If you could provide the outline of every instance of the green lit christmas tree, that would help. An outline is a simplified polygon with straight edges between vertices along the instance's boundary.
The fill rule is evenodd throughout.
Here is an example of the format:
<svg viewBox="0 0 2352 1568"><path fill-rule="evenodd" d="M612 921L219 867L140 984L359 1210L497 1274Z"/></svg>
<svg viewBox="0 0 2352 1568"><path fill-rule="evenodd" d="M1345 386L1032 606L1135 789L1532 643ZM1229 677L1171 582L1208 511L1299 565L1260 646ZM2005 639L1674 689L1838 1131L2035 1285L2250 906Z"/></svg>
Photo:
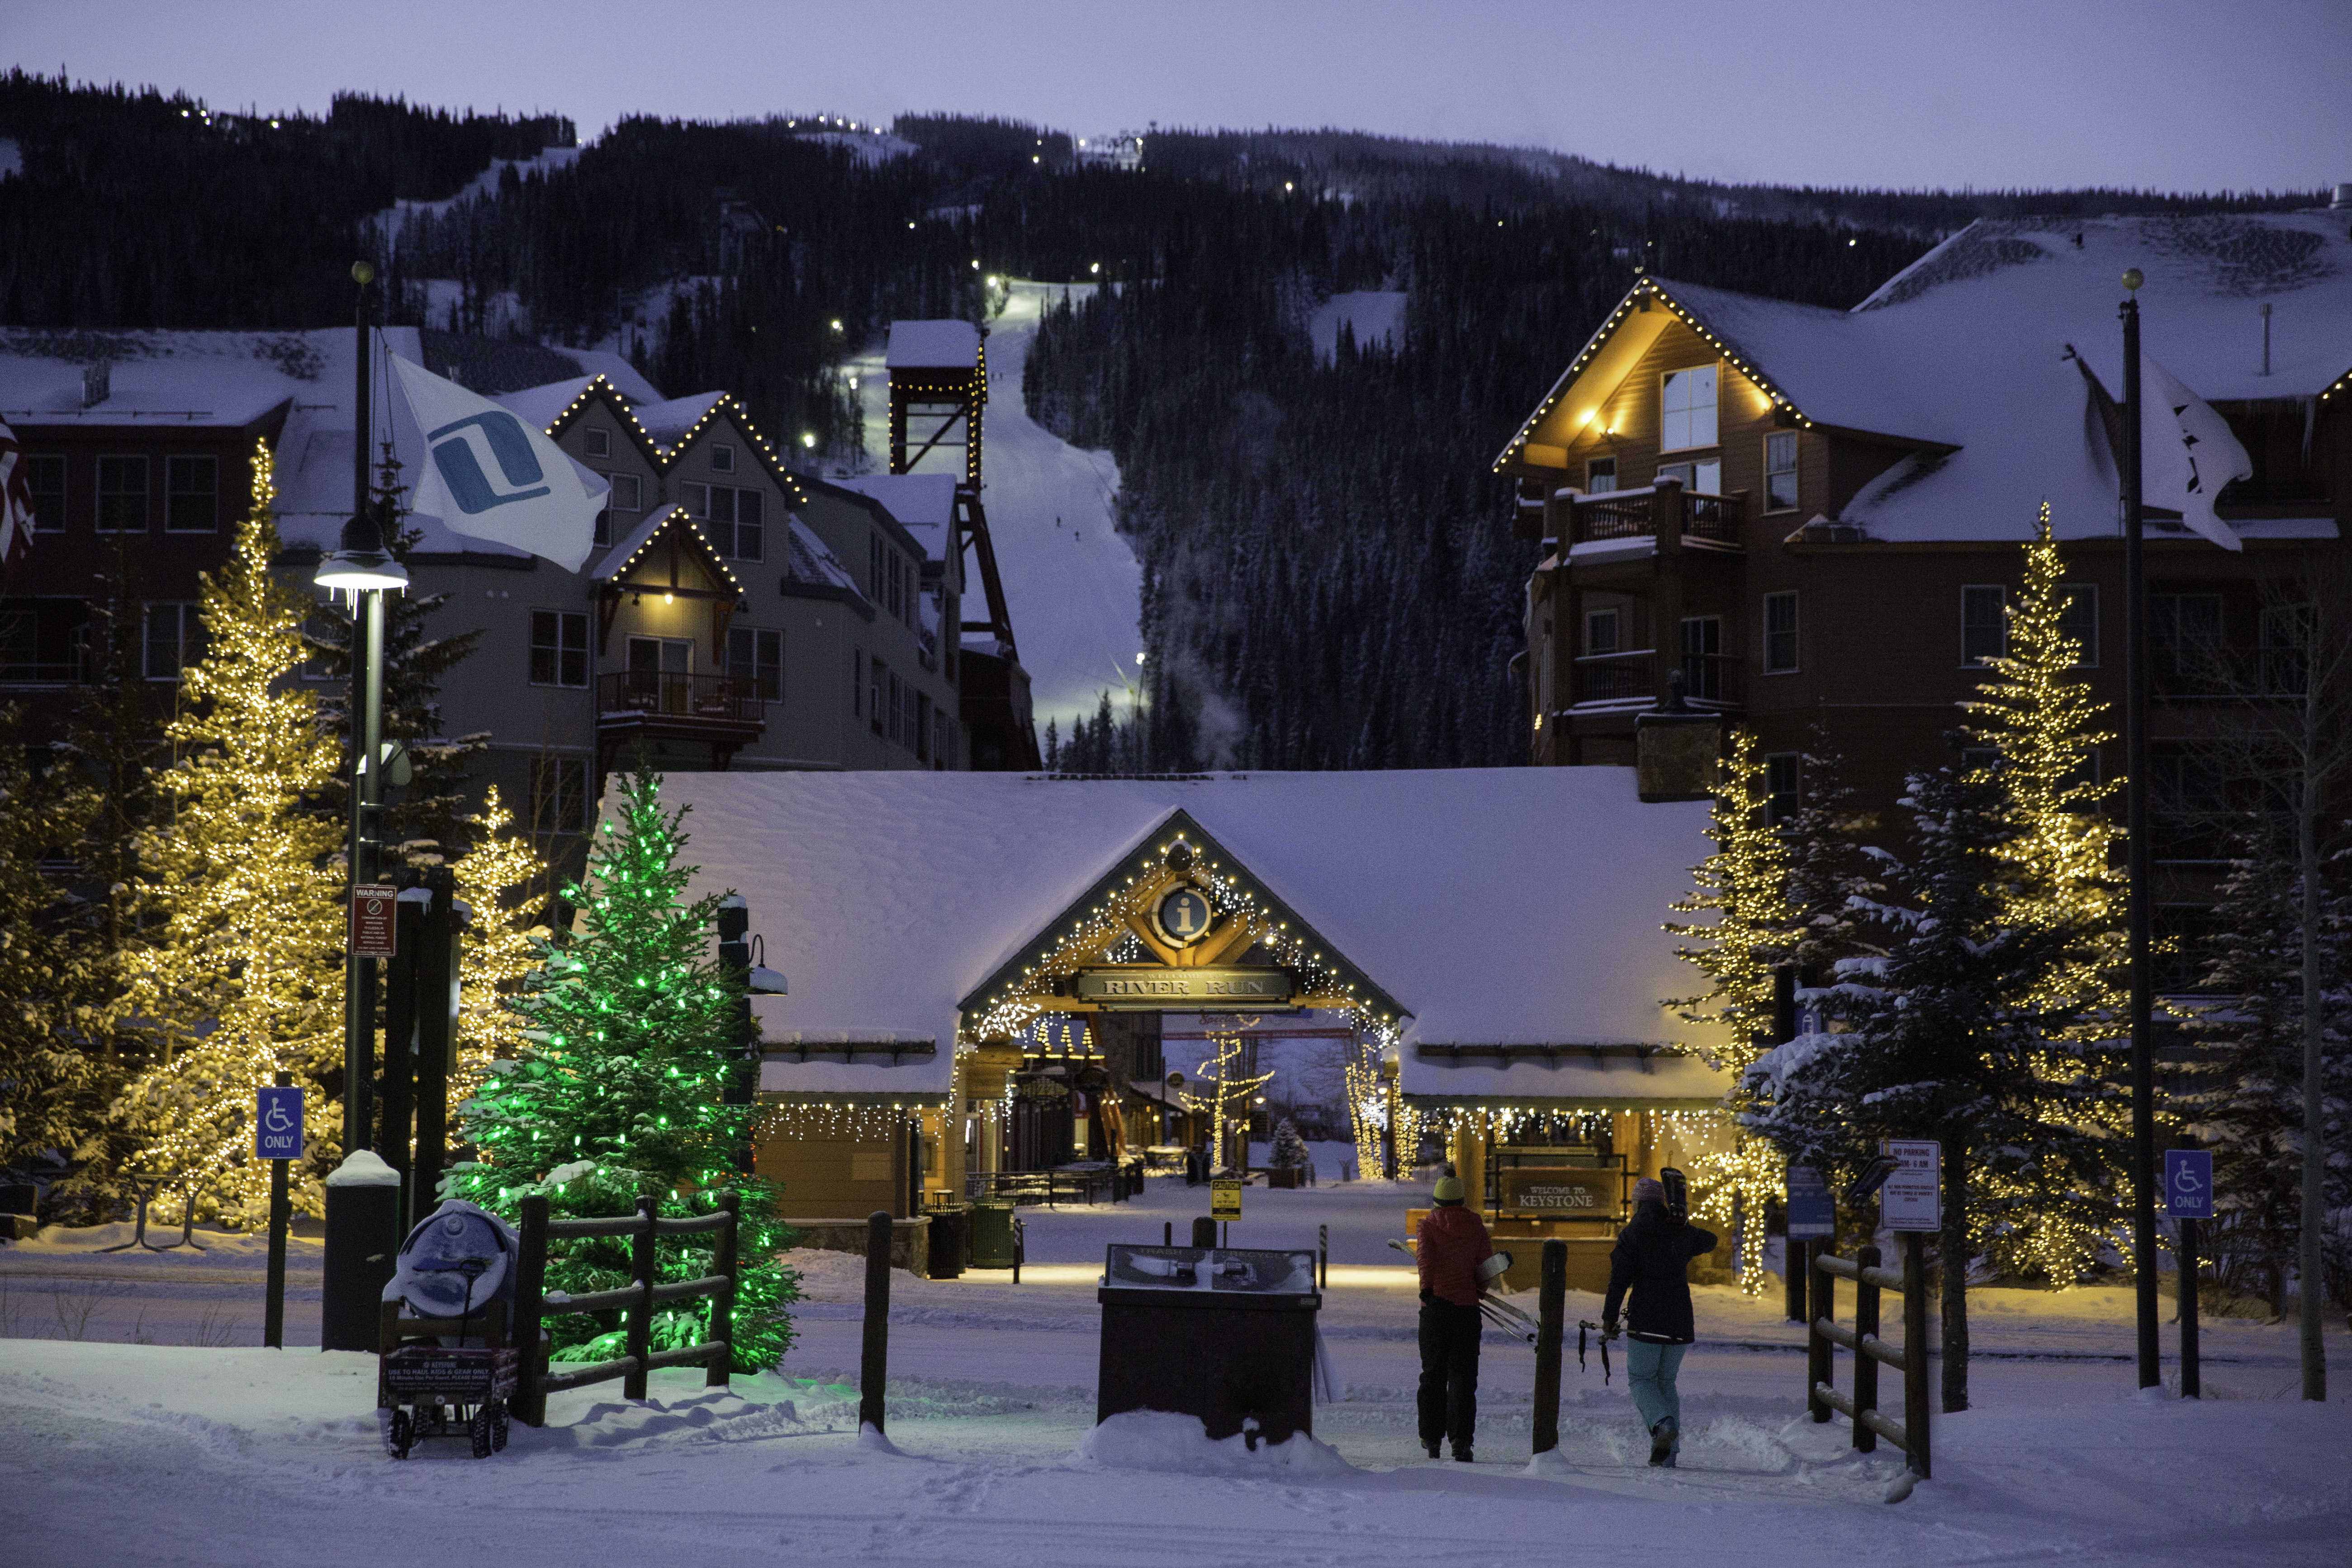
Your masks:
<svg viewBox="0 0 2352 1568"><path fill-rule="evenodd" d="M796 1298L794 1275L775 1259L793 1236L777 1219L776 1189L737 1167L758 1108L727 1102L723 1090L740 1066L741 979L715 962L712 931L720 894L683 901L694 868L679 865L685 811L664 812L658 776L642 767L625 776L618 810L601 828L584 887L565 889L581 911L578 929L542 942L543 963L511 1002L529 1042L511 1060L497 1062L461 1119L478 1157L453 1171L444 1195L468 1199L514 1219L525 1196L544 1194L557 1217L628 1214L640 1194L658 1198L663 1215L677 1217L712 1212L720 1189L741 1192L740 1277L733 1320L736 1371L772 1368L793 1342L786 1304ZM573 1294L616 1288L629 1279L626 1240L593 1238L551 1246L546 1284ZM551 1320L557 1360L596 1360L618 1352L618 1313L607 1323L582 1315ZM663 1279L691 1279L712 1272L713 1238L706 1234L663 1239L658 1258ZM656 1313L652 1335L656 1350L689 1344L704 1338L708 1304L698 1300Z"/></svg>

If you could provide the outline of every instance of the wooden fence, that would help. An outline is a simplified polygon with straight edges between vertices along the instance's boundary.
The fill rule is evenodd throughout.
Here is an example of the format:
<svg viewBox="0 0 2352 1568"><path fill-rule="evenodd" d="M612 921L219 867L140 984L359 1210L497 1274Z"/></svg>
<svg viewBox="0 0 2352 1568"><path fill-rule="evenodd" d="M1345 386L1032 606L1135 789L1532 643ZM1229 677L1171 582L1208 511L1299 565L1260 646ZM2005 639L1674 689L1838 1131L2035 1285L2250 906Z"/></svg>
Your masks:
<svg viewBox="0 0 2352 1568"><path fill-rule="evenodd" d="M547 1394L616 1378L624 1379L624 1396L646 1399L648 1371L661 1367L702 1364L708 1368L707 1386L727 1386L731 1371L734 1308L740 1275L738 1247L740 1194L730 1191L719 1194L719 1212L682 1219L659 1218L652 1196L639 1196L635 1215L603 1218L551 1219L545 1196L527 1197L522 1204L514 1341L524 1352L525 1367L513 1409L515 1418L531 1426L544 1425ZM549 1298L544 1287L549 1241L595 1237L629 1237L631 1284L607 1290ZM551 1371L541 1332L545 1318L614 1310L625 1310L625 1353L617 1359ZM710 1337L701 1343L655 1352L649 1345L654 1310L661 1304L706 1297L712 1300ZM656 1237L717 1232L715 1274L666 1284L657 1280Z"/></svg>
<svg viewBox="0 0 2352 1568"><path fill-rule="evenodd" d="M1906 1453L1909 1469L1921 1479L1931 1477L1927 1305L1920 1235L1906 1234L1902 1272L1883 1269L1878 1247L1862 1247L1853 1261L1825 1253L1814 1258L1808 1343L1808 1402L1814 1423L1826 1423L1834 1410L1853 1421L1853 1447L1869 1453L1882 1436ZM1877 1410L1879 1365L1892 1367L1903 1376L1905 1419L1898 1424ZM1903 1301L1904 1344L1898 1349L1879 1338L1882 1291L1899 1292ZM1854 1325L1850 1331L1835 1322L1835 1278L1856 1282ZM1853 1353L1853 1394L1851 1398L1834 1390L1832 1346L1843 1346Z"/></svg>

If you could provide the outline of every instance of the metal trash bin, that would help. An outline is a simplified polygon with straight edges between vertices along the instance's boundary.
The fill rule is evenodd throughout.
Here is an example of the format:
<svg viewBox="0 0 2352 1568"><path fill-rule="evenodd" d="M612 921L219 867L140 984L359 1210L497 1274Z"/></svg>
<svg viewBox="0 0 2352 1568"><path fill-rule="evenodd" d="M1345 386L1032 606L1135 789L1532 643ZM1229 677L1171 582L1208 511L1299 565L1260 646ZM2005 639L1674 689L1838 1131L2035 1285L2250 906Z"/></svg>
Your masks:
<svg viewBox="0 0 2352 1568"><path fill-rule="evenodd" d="M959 1278L966 1267L966 1237L968 1210L960 1206L940 1206L926 1210L929 1224L927 1257L927 1275L933 1279Z"/></svg>
<svg viewBox="0 0 2352 1568"><path fill-rule="evenodd" d="M976 1268L1013 1268L1015 1262L1014 1204L1009 1199L981 1198L973 1200L967 1211L970 1232L970 1267Z"/></svg>
<svg viewBox="0 0 2352 1568"><path fill-rule="evenodd" d="M1234 1436L1252 1419L1262 1439L1277 1443L1311 1429L1318 1294L1313 1249L1282 1250L1176 1247L1122 1245L1109 1247L1098 1300L1102 1307L1097 1422L1122 1412L1146 1409L1191 1415L1200 1419L1213 1440Z"/></svg>

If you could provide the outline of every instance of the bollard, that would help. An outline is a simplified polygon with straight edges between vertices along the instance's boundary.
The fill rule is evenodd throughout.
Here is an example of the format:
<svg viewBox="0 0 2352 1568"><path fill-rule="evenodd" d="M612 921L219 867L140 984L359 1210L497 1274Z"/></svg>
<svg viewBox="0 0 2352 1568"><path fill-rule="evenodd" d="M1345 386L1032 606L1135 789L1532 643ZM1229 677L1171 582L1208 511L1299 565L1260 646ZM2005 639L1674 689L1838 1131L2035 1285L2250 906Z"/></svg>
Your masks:
<svg viewBox="0 0 2352 1568"><path fill-rule="evenodd" d="M861 1369L860 1423L878 1434L884 1431L889 1298L889 1257L892 1227L890 1213L883 1209L871 1212L868 1221Z"/></svg>
<svg viewBox="0 0 2352 1568"><path fill-rule="evenodd" d="M533 1426L544 1426L546 1396L540 1384L548 1373L548 1352L542 1337L544 1283L550 1204L543 1194L526 1196L521 1199L515 1313L510 1339L520 1353L518 1396L510 1405L516 1421Z"/></svg>
<svg viewBox="0 0 2352 1568"><path fill-rule="evenodd" d="M1163 1221L1163 1247L1172 1247L1172 1221Z"/></svg>
<svg viewBox="0 0 2352 1568"><path fill-rule="evenodd" d="M382 1290L392 1278L401 1237L396 1225L401 1194L401 1176L371 1150L353 1150L327 1179L321 1321L321 1350L376 1352L380 1348Z"/></svg>
<svg viewBox="0 0 2352 1568"><path fill-rule="evenodd" d="M1192 1247L1206 1249L1213 1249L1217 1246L1216 1221L1210 1216L1196 1216L1192 1223Z"/></svg>
<svg viewBox="0 0 2352 1568"><path fill-rule="evenodd" d="M1559 1418L1563 1354L1566 1248L1564 1240L1554 1238L1543 1241L1540 1264L1538 1328L1535 1384L1533 1452L1538 1454L1559 1447Z"/></svg>

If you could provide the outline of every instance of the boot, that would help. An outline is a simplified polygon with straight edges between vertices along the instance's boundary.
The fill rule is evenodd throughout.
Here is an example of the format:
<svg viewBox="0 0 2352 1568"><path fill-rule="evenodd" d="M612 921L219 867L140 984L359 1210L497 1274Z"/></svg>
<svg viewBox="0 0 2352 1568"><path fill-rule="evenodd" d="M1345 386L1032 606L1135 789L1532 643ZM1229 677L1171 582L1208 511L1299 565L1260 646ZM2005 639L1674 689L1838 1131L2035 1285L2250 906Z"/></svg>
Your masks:
<svg viewBox="0 0 2352 1568"><path fill-rule="evenodd" d="M1675 1446L1677 1434L1677 1423L1673 1415L1663 1416L1651 1429L1652 1446L1648 1465L1654 1468L1674 1468Z"/></svg>

